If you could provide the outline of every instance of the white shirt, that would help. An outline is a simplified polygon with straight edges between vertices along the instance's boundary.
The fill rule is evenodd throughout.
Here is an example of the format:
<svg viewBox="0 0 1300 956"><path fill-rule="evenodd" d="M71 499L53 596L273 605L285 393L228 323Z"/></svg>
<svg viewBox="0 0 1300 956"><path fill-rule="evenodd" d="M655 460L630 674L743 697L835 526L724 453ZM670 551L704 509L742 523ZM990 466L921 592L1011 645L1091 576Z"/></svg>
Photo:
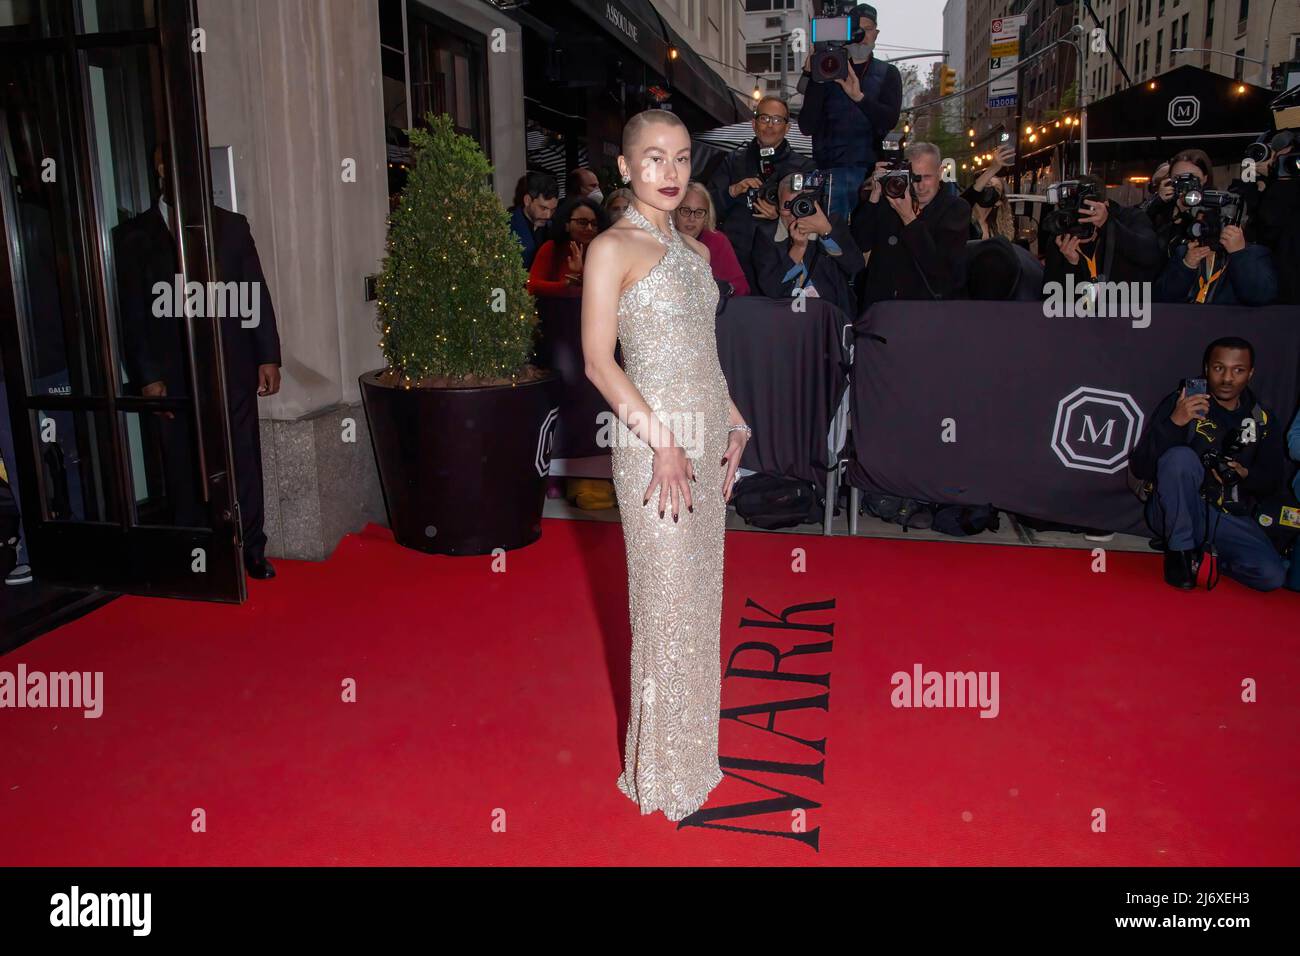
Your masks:
<svg viewBox="0 0 1300 956"><path fill-rule="evenodd" d="M158 202L158 208L165 222L170 229L170 207L164 198L160 196Z"/></svg>

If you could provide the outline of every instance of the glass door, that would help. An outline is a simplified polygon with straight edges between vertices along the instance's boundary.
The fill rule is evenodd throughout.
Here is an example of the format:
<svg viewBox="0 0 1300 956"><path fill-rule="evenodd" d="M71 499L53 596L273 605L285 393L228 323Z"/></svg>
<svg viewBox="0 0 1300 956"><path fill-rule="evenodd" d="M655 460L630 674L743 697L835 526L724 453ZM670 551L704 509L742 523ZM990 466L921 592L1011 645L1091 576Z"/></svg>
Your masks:
<svg viewBox="0 0 1300 956"><path fill-rule="evenodd" d="M191 48L197 20L193 0L13 0L0 6L0 347L17 461L8 465L18 480L30 560L42 581L134 593L241 602L245 596L218 327L187 291L211 288L211 189L199 55Z"/></svg>

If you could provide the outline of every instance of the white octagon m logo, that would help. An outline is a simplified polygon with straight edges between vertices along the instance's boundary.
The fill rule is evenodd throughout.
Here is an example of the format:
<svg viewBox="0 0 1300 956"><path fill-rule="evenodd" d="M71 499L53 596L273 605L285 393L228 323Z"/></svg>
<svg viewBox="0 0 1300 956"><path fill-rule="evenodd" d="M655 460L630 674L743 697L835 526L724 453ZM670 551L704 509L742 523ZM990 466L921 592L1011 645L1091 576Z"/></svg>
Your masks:
<svg viewBox="0 0 1300 956"><path fill-rule="evenodd" d="M1140 437L1144 418L1142 411L1129 394L1084 386L1076 389L1058 402L1051 445L1053 451L1067 468L1112 474L1127 466L1129 452Z"/></svg>
<svg viewBox="0 0 1300 956"><path fill-rule="evenodd" d="M539 429L538 440L535 457L535 466L539 476L548 476L550 469L553 438L558 415L559 408L555 407L549 410Z"/></svg>
<svg viewBox="0 0 1300 956"><path fill-rule="evenodd" d="M1178 127L1184 127L1193 125L1199 120L1200 110L1200 103L1197 97L1190 95L1181 95L1170 99L1167 118L1170 125Z"/></svg>

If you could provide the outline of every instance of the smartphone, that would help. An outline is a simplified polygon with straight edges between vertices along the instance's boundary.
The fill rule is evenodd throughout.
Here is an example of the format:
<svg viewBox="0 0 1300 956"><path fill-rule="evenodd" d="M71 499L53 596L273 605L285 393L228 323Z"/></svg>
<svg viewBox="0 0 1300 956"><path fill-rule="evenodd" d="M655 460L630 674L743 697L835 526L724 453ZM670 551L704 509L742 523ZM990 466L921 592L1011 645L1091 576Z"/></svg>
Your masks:
<svg viewBox="0 0 1300 956"><path fill-rule="evenodd" d="M1001 128L999 132L998 139L999 144L1003 144L1009 142L1010 138L1010 133L1003 128Z"/></svg>
<svg viewBox="0 0 1300 956"><path fill-rule="evenodd" d="M1185 395L1189 397L1202 394L1208 394L1207 382L1205 378L1187 378L1185 385ZM1201 413L1198 417L1203 419L1207 416Z"/></svg>

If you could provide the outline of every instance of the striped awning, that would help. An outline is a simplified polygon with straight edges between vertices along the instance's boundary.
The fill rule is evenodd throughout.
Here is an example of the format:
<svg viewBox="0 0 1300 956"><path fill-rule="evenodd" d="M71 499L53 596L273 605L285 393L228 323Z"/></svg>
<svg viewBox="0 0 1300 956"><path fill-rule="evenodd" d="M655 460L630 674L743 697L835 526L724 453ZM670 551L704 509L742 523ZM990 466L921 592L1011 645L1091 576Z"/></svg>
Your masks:
<svg viewBox="0 0 1300 956"><path fill-rule="evenodd" d="M734 148L744 145L754 138L754 134L752 122L739 122L694 135L696 140L713 145ZM792 131L786 134L786 139L794 151L808 156L812 155L811 137Z"/></svg>

